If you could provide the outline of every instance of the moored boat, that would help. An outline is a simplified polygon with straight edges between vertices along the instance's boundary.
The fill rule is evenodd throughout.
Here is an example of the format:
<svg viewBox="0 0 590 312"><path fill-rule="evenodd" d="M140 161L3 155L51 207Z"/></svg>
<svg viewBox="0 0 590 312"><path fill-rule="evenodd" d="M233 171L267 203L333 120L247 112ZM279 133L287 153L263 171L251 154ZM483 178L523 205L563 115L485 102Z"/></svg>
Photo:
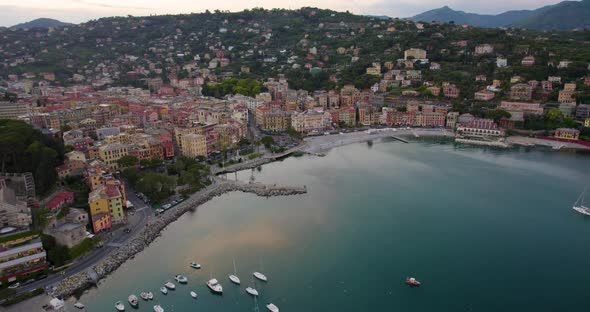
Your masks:
<svg viewBox="0 0 590 312"><path fill-rule="evenodd" d="M167 289L174 290L176 286L171 282L169 281L164 284L164 285Z"/></svg>
<svg viewBox="0 0 590 312"><path fill-rule="evenodd" d="M76 302L74 305L74 307L78 308L79 309L84 309L85 305L80 302Z"/></svg>
<svg viewBox="0 0 590 312"><path fill-rule="evenodd" d="M258 296L259 294L257 290L251 287L248 287L245 289L247 293L253 296Z"/></svg>
<svg viewBox="0 0 590 312"><path fill-rule="evenodd" d="M160 290L165 296L168 292L168 289L164 286L163 285L160 289Z"/></svg>
<svg viewBox="0 0 590 312"><path fill-rule="evenodd" d="M146 300L150 300L149 299L148 293L144 292L142 292L141 291L140 296L142 299L148 301Z"/></svg>
<svg viewBox="0 0 590 312"><path fill-rule="evenodd" d="M195 262L191 262L190 266L192 267L190 268L196 269L200 269L201 267L201 265Z"/></svg>
<svg viewBox="0 0 590 312"><path fill-rule="evenodd" d="M151 292L148 292L147 295L149 300L153 300L154 296L155 295Z"/></svg>
<svg viewBox="0 0 590 312"><path fill-rule="evenodd" d="M255 272L254 271L253 276L262 281L267 282L267 277L263 274L259 272Z"/></svg>
<svg viewBox="0 0 590 312"><path fill-rule="evenodd" d="M584 215L590 216L590 208L586 207L585 204L585 196L586 190L584 190L580 195L574 204L573 207L574 210Z"/></svg>
<svg viewBox="0 0 590 312"><path fill-rule="evenodd" d="M153 309L154 311L155 312L164 312L164 309L159 305L154 305Z"/></svg>
<svg viewBox="0 0 590 312"><path fill-rule="evenodd" d="M410 277L405 280L405 283L411 286L416 287L421 286L421 282L420 282L413 277Z"/></svg>
<svg viewBox="0 0 590 312"><path fill-rule="evenodd" d="M222 287L217 280L218 279L212 278L207 282L207 286L215 293L221 294L223 292L223 288Z"/></svg>
<svg viewBox="0 0 590 312"><path fill-rule="evenodd" d="M235 284L240 285L241 281L240 280L236 275L230 274L229 277L230 281L234 283Z"/></svg>
<svg viewBox="0 0 590 312"><path fill-rule="evenodd" d="M175 278L176 281L180 283L183 283L184 284L188 282L188 278L186 276L182 275L176 275Z"/></svg>
<svg viewBox="0 0 590 312"><path fill-rule="evenodd" d="M190 292L191 297L196 299L197 297L197 293L193 291Z"/></svg>
<svg viewBox="0 0 590 312"><path fill-rule="evenodd" d="M272 312L279 312L279 308L275 305L272 303L270 303L266 305L267 309Z"/></svg>
<svg viewBox="0 0 590 312"><path fill-rule="evenodd" d="M129 304L133 307L137 307L138 305L138 301L139 303L137 296L136 296L133 294L132 294L128 296L128 300Z"/></svg>
<svg viewBox="0 0 590 312"><path fill-rule="evenodd" d="M116 307L117 311L124 311L125 309L125 308L122 302L121 301L117 301L115 304L115 309Z"/></svg>

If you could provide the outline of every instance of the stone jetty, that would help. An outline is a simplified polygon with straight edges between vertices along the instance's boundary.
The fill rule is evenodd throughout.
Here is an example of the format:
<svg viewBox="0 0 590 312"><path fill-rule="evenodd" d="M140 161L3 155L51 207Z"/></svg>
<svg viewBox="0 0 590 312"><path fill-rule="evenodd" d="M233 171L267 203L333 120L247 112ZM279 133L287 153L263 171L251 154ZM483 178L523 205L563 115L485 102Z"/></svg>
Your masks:
<svg viewBox="0 0 590 312"><path fill-rule="evenodd" d="M193 195L182 203L168 210L153 220L139 233L124 245L112 252L96 265L92 268L96 272L96 276L91 277L86 271L80 272L64 279L57 283L54 290L51 295L62 298L69 297L78 291L89 287L116 270L121 265L136 254L142 251L159 236L162 230L168 225L177 219L187 211L193 209L215 197L230 192L238 191L252 193L263 197L295 195L307 193L306 186L297 186L293 187L287 186L268 185L259 183L249 183L225 180L214 177L211 185L204 189Z"/></svg>

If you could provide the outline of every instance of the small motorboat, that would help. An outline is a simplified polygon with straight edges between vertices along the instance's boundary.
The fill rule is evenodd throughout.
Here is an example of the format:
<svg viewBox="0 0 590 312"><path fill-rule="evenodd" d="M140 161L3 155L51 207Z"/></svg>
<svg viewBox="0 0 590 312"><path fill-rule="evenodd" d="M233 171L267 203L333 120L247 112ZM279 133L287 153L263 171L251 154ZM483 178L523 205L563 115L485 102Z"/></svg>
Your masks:
<svg viewBox="0 0 590 312"><path fill-rule="evenodd" d="M172 290L174 290L176 286L171 282L169 281L165 283L164 286L169 289Z"/></svg>
<svg viewBox="0 0 590 312"><path fill-rule="evenodd" d="M272 303L270 303L266 305L267 309L272 312L279 312L279 308L275 305Z"/></svg>
<svg viewBox="0 0 590 312"><path fill-rule="evenodd" d="M247 293L253 296L258 296L259 294L257 290L251 287L248 287L245 289Z"/></svg>
<svg viewBox="0 0 590 312"><path fill-rule="evenodd" d="M128 300L129 304L133 307L137 307L139 302L137 296L136 296L133 294L132 294L128 296Z"/></svg>
<svg viewBox="0 0 590 312"><path fill-rule="evenodd" d="M420 282L413 277L412 277L405 279L405 283L413 287L417 287L421 286L421 282Z"/></svg>
<svg viewBox="0 0 590 312"><path fill-rule="evenodd" d="M79 309L83 309L85 308L84 304L80 303L82 302L77 302L74 304L74 308L75 307Z"/></svg>
<svg viewBox="0 0 590 312"><path fill-rule="evenodd" d="M263 274L259 272L255 272L254 271L253 276L262 281L267 282L267 277Z"/></svg>
<svg viewBox="0 0 590 312"><path fill-rule="evenodd" d="M240 285L241 282L239 278L235 275L232 274L230 275L229 276L230 281L234 283L235 284Z"/></svg>
<svg viewBox="0 0 590 312"><path fill-rule="evenodd" d="M154 296L155 295L151 292L148 292L147 295L149 300L153 300Z"/></svg>
<svg viewBox="0 0 590 312"><path fill-rule="evenodd" d="M190 267L194 269L200 269L201 267L201 265L195 262L191 262Z"/></svg>
<svg viewBox="0 0 590 312"><path fill-rule="evenodd" d="M184 284L188 282L188 278L186 276L182 275L177 275L176 274L175 279L178 283L182 283Z"/></svg>
<svg viewBox="0 0 590 312"><path fill-rule="evenodd" d="M193 291L190 292L191 297L196 299L197 297L197 293Z"/></svg>
<svg viewBox="0 0 590 312"><path fill-rule="evenodd" d="M215 293L221 294L223 292L223 288L215 278L212 278L214 279L210 279L207 283L207 286Z"/></svg>
<svg viewBox="0 0 590 312"><path fill-rule="evenodd" d="M165 296L168 292L168 289L164 286L160 288L160 290Z"/></svg>
<svg viewBox="0 0 590 312"><path fill-rule="evenodd" d="M141 292L140 295L141 298L146 301L150 299L149 298L148 293L144 292Z"/></svg>
<svg viewBox="0 0 590 312"><path fill-rule="evenodd" d="M122 302L120 301L119 301L115 303L115 307L117 310L118 311L124 311L125 309L125 308Z"/></svg>
<svg viewBox="0 0 590 312"><path fill-rule="evenodd" d="M159 305L154 305L153 309L154 311L155 312L164 312L164 309Z"/></svg>

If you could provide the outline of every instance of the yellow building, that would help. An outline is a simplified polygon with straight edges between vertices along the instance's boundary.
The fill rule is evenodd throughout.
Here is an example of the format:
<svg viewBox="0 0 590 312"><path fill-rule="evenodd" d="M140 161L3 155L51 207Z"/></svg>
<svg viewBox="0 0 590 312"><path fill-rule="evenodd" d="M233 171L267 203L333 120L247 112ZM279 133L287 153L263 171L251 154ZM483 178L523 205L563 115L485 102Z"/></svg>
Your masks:
<svg viewBox="0 0 590 312"><path fill-rule="evenodd" d="M590 127L590 118L586 118L584 123L584 127Z"/></svg>
<svg viewBox="0 0 590 312"><path fill-rule="evenodd" d="M99 147L99 158L104 161L107 166L114 170L118 169L118 165L117 161L124 156L128 156L128 145L124 144L114 143L116 144L107 144Z"/></svg>
<svg viewBox="0 0 590 312"><path fill-rule="evenodd" d="M202 135L204 130L200 127L192 127L190 128L175 128L174 130L176 142L178 146L181 153L182 155L183 151L183 137L187 135L193 134L197 134Z"/></svg>
<svg viewBox="0 0 590 312"><path fill-rule="evenodd" d="M189 134L187 135L183 135L181 139L182 145L183 147L181 152L183 156L192 157L202 156L207 157L207 151L206 136L199 134Z"/></svg>
<svg viewBox="0 0 590 312"><path fill-rule="evenodd" d="M411 57L415 59L426 59L427 52L425 50L421 49L412 48L407 50L404 53L404 59L406 59L406 60Z"/></svg>
<svg viewBox="0 0 590 312"><path fill-rule="evenodd" d="M90 209L90 215L92 222L94 232L97 233L111 228L110 216L109 205L108 197L106 196L105 187L101 186L90 193L88 201Z"/></svg>
<svg viewBox="0 0 590 312"><path fill-rule="evenodd" d="M578 140L579 138L580 131L576 129L566 128L558 128L555 133L555 137L558 138L565 139Z"/></svg>

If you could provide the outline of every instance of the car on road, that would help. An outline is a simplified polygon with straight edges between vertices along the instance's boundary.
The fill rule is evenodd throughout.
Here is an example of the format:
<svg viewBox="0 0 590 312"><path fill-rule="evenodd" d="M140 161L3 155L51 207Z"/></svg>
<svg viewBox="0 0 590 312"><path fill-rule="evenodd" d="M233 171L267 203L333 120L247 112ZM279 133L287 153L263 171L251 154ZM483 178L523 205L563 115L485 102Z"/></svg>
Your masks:
<svg viewBox="0 0 590 312"><path fill-rule="evenodd" d="M14 283L8 286L9 289L15 289L19 287L21 285L19 284L21 283L17 282L15 283Z"/></svg>
<svg viewBox="0 0 590 312"><path fill-rule="evenodd" d="M124 231L124 233L129 233L132 231L128 228L125 228Z"/></svg>
<svg viewBox="0 0 590 312"><path fill-rule="evenodd" d="M161 207L164 209L168 209L173 205L170 204L166 204Z"/></svg>

